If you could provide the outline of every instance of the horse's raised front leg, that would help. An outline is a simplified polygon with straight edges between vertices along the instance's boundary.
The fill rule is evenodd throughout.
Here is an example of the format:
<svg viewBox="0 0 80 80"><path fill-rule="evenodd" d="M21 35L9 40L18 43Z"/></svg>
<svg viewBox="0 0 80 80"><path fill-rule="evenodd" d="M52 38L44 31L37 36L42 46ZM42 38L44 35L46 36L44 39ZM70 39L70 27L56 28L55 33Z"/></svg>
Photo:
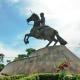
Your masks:
<svg viewBox="0 0 80 80"><path fill-rule="evenodd" d="M30 42L28 40L30 36L30 34L25 34L24 41L25 44L28 44ZM26 38L27 36L27 40Z"/></svg>
<svg viewBox="0 0 80 80"><path fill-rule="evenodd" d="M48 47L51 43L53 41L48 41L50 42L45 46Z"/></svg>

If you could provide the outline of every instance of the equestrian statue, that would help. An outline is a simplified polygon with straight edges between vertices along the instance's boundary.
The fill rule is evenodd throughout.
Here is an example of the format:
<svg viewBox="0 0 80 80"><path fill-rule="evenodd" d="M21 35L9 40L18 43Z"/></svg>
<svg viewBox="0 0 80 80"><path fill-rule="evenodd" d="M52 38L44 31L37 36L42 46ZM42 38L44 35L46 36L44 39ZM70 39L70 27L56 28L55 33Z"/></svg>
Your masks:
<svg viewBox="0 0 80 80"><path fill-rule="evenodd" d="M28 22L33 21L34 22L33 27L30 32L29 34L25 34L24 40L25 44L28 44L29 43L29 39L28 41L29 37L33 37L39 39L47 40L50 42L45 46L48 47L52 42L53 40L55 42L53 46L57 44L58 41L60 44L61 45L66 45L67 43L61 36L60 38L58 31L54 29L49 26L45 25L45 20L44 13L40 13L41 20L39 17L36 13L32 13L32 15L27 19L27 23L30 23Z"/></svg>

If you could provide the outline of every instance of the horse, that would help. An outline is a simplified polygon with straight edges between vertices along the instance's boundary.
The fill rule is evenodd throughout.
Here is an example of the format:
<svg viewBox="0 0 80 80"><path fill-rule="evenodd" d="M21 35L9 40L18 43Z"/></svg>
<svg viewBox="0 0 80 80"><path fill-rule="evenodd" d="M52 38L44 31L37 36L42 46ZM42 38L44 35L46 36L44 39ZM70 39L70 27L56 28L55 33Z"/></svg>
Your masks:
<svg viewBox="0 0 80 80"><path fill-rule="evenodd" d="M57 44L58 41L61 45L66 45L67 43L61 36L60 38L58 31L46 25L44 26L40 26L40 24L39 20L40 20L38 15L34 13L26 20L27 22L28 23L32 21L34 22L33 28L31 30L29 34L25 34L24 41L25 44L28 44L29 43L29 39L28 41L29 37L33 37L38 39L42 39L50 41L49 42L46 46L47 48L52 42L53 40L55 42L53 46Z"/></svg>

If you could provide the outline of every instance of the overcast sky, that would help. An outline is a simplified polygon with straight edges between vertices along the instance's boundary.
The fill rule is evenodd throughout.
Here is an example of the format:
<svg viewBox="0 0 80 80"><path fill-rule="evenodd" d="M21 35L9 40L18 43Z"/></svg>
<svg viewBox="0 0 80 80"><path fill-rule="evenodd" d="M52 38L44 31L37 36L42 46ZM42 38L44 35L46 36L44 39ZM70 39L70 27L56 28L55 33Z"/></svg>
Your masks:
<svg viewBox="0 0 80 80"><path fill-rule="evenodd" d="M39 16L40 12L44 12L45 13L46 23L48 25L57 30L58 30L59 34L69 43L66 46L74 53L79 57L80 57L80 0L0 0L0 53L4 53L6 57L14 57L18 55L19 54L21 54L25 53L25 49L28 48L32 47L33 48L38 49L45 46L48 42L46 41L40 40L34 39L36 38L31 38L29 39L30 41L29 45L25 45L23 41L24 35L25 33L29 33L29 32L32 27L32 25L27 25L26 20L31 14L31 11L37 13ZM53 44L52 42L51 46Z"/></svg>

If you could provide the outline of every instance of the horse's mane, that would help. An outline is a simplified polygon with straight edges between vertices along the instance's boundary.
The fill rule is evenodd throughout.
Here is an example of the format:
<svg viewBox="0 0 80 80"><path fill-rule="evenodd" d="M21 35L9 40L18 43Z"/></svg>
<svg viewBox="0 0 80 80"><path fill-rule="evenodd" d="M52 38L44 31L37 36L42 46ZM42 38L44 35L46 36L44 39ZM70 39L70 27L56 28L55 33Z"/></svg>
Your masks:
<svg viewBox="0 0 80 80"><path fill-rule="evenodd" d="M36 17L37 20L39 20L39 16L35 13L32 14Z"/></svg>

